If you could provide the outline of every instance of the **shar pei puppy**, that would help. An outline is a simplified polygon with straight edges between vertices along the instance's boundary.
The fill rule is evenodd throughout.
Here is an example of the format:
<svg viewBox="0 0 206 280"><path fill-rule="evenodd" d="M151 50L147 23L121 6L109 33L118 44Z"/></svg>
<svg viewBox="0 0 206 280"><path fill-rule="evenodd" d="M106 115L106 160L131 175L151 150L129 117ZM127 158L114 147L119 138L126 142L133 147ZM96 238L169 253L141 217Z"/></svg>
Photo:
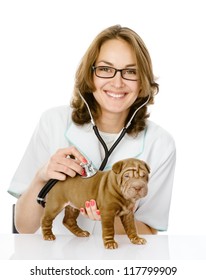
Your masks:
<svg viewBox="0 0 206 280"><path fill-rule="evenodd" d="M145 244L146 240L138 236L133 212L136 201L146 196L149 188L147 187L150 170L147 164L140 160L132 158L127 159L116 162L109 171L99 171L93 176L89 178L83 178L79 175L73 178L69 177L64 181L58 181L48 193L46 199L45 210L41 222L42 233L45 240L54 240L55 236L52 231L52 225L53 221L63 208L65 208L65 215L62 223L74 234L79 237L85 237L89 236L89 232L81 229L77 224L77 218L80 211L79 209L85 207L85 202L92 199L96 200L97 206L101 213L102 235L105 248L110 249L114 249L118 247L117 243L114 239L115 232L114 227L114 220L116 216L120 217L122 223L126 233L131 242L135 244Z"/></svg>

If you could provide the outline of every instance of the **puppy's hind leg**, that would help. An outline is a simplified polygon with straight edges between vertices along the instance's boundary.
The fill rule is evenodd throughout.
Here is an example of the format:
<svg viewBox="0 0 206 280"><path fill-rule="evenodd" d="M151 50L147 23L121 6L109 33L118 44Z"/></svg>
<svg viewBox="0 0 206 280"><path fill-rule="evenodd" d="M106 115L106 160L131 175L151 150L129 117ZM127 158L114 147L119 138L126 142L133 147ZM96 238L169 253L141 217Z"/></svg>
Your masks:
<svg viewBox="0 0 206 280"><path fill-rule="evenodd" d="M41 220L41 226L43 237L46 240L55 240L56 238L52 231L52 225L53 221L57 215L61 212L62 208L58 206L54 207L54 203L52 206L46 203L46 205L44 213Z"/></svg>
<svg viewBox="0 0 206 280"><path fill-rule="evenodd" d="M80 228L77 224L77 218L79 215L79 210L68 205L68 206L65 207L65 215L63 221L64 226L69 230L75 235L79 237L87 237L91 234L87 231L85 231Z"/></svg>

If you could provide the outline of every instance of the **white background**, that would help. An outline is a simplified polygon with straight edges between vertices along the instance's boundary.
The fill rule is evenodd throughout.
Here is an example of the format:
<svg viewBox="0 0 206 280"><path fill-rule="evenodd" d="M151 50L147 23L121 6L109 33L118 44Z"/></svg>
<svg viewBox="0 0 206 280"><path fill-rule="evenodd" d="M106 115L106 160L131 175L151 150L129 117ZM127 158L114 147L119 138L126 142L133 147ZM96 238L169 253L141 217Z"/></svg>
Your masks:
<svg viewBox="0 0 206 280"><path fill-rule="evenodd" d="M168 234L206 234L206 223L205 219L206 207L205 198L206 194L205 173L206 140L205 127L205 74L206 57L205 28L206 24L204 2L200 0L193 1L137 0L107 0L101 1L91 0L83 1L77 0L73 1L51 0L19 1L2 0L0 6L0 114L0 233L11 233L11 205L16 200L7 193L9 183L16 169L41 114L51 107L69 103L73 87L74 75L79 62L91 41L101 30L111 25L118 24L132 28L143 38L151 54L155 75L159 77L160 91L156 99L155 105L151 106L151 119L169 131L175 139L177 148L177 162L169 225Z"/></svg>

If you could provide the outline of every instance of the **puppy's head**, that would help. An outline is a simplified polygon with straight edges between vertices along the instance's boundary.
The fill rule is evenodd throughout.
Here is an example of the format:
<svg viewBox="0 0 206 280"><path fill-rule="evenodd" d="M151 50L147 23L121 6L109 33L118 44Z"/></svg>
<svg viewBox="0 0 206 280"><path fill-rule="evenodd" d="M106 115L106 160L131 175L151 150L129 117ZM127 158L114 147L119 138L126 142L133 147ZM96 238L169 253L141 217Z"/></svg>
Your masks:
<svg viewBox="0 0 206 280"><path fill-rule="evenodd" d="M147 182L148 184L150 170L149 166L143 161L138 159L130 158L131 159L126 159L118 162L113 165L112 169L116 176L118 176L118 182L120 186L121 191L125 199L137 200L147 195L148 189Z"/></svg>

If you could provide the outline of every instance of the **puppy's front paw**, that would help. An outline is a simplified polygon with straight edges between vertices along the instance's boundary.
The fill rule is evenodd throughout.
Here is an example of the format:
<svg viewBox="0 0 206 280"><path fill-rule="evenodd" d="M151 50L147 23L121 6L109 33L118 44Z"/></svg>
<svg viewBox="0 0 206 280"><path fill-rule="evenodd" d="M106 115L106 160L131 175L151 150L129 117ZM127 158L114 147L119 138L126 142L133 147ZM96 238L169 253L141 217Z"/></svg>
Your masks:
<svg viewBox="0 0 206 280"><path fill-rule="evenodd" d="M46 234L43 236L44 240L52 241L56 239L55 235L51 233L52 234Z"/></svg>
<svg viewBox="0 0 206 280"><path fill-rule="evenodd" d="M87 237L91 234L87 231L82 231L84 230L76 232L75 231L75 235L78 237Z"/></svg>
<svg viewBox="0 0 206 280"><path fill-rule="evenodd" d="M118 246L117 242L113 241L108 241L104 243L105 248L108 249L114 249L118 248Z"/></svg>
<svg viewBox="0 0 206 280"><path fill-rule="evenodd" d="M134 244L142 245L146 244L147 240L146 242L146 239L136 236L132 238L130 238L130 241Z"/></svg>

